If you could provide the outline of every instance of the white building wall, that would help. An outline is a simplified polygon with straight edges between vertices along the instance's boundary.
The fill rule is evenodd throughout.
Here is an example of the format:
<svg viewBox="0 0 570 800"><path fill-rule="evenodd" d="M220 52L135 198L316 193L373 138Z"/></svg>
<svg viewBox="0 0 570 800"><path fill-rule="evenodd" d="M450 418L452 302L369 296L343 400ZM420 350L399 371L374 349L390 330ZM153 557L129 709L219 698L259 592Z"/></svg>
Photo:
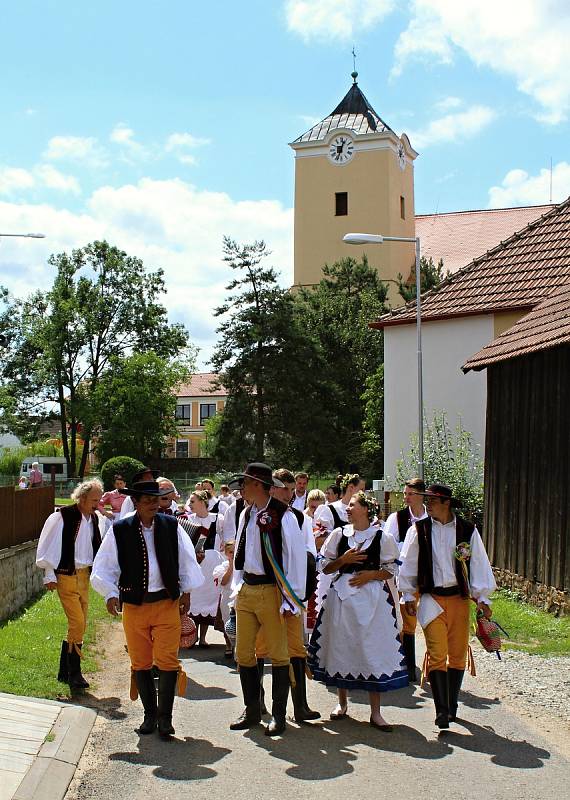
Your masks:
<svg viewBox="0 0 570 800"><path fill-rule="evenodd" d="M472 433L474 442L484 448L486 403L486 371L463 373L460 366L471 356L494 338L493 314L438 321L424 322L422 326L424 412L428 423L432 420L434 411L446 411L452 430L461 418L462 427ZM417 431L418 410L417 391L417 353L415 324L387 327L384 331L385 407L384 475L387 480L394 477L396 461L409 449L410 436Z"/></svg>

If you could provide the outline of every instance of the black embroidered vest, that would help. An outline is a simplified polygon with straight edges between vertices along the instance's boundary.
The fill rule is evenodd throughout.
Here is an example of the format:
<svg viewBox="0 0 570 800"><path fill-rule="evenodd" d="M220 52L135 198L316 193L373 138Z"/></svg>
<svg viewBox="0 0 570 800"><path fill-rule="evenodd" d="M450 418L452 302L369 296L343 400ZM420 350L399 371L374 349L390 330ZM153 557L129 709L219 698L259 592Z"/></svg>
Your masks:
<svg viewBox="0 0 570 800"><path fill-rule="evenodd" d="M329 508L332 514L334 523L334 529L339 528L343 529L348 523L348 521L341 518L337 510L333 505L329 505Z"/></svg>
<svg viewBox="0 0 570 800"><path fill-rule="evenodd" d="M365 552L367 557L364 562L344 565L339 569L339 574L349 574L360 571L367 570L380 570L380 551L382 532L380 528ZM346 551L350 549L349 538L343 534L339 543L337 554L337 558L340 558Z"/></svg>
<svg viewBox="0 0 570 800"><path fill-rule="evenodd" d="M60 509L63 521L62 544L60 561L56 570L56 574L62 574L71 575L75 574L76 569L75 564L75 542L81 521L82 515L77 505L75 504ZM101 536L99 526L99 521L97 516L94 512L91 516L92 527L93 531L92 536L93 558L94 558L101 544Z"/></svg>
<svg viewBox="0 0 570 800"><path fill-rule="evenodd" d="M269 502L265 510L273 519L273 524L268 532L272 550L276 560L282 571L283 568L283 555L281 522L284 515L289 509L287 505L272 497ZM234 561L235 570L244 570L247 530L251 515L251 507L248 507L245 514L244 524ZM262 540L261 542L261 551L264 573L267 578L275 580L274 572L266 552Z"/></svg>
<svg viewBox="0 0 570 800"><path fill-rule="evenodd" d="M399 537L400 542L404 541L407 531L412 523L410 510L408 507L401 509L397 512L397 521Z"/></svg>
<svg viewBox="0 0 570 800"><path fill-rule="evenodd" d="M120 601L140 605L148 588L148 554L138 515L136 514L114 524L113 531L116 541L119 565L121 570L119 581ZM156 555L163 583L170 598L174 600L180 596L178 546L178 523L176 518L158 513L154 520L154 542Z"/></svg>
<svg viewBox="0 0 570 800"><path fill-rule="evenodd" d="M245 507L245 503L244 498L240 497L235 500L234 506L235 522L235 526L236 534L239 526L239 521L241 514Z"/></svg>
<svg viewBox="0 0 570 800"><path fill-rule="evenodd" d="M418 574L417 581L419 594L429 593L434 590L433 567L432 520L430 516L415 522L418 535ZM456 526L456 546L464 542L469 543L475 527L472 523L455 514ZM461 596L468 597L469 592L459 560L454 558L454 569ZM468 576L470 573L470 560L466 561Z"/></svg>
<svg viewBox="0 0 570 800"><path fill-rule="evenodd" d="M217 531L217 512L212 511L209 513L216 513L216 517L210 525L206 539L203 549L206 550L213 550L215 547L215 543Z"/></svg>

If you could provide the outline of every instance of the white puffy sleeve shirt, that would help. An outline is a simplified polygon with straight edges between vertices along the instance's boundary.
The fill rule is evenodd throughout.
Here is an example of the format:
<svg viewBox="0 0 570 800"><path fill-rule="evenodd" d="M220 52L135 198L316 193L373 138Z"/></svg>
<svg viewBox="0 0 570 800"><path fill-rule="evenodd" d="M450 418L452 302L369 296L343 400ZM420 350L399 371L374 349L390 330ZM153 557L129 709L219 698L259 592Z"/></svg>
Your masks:
<svg viewBox="0 0 570 800"><path fill-rule="evenodd" d="M338 551L340 542L343 536L347 536L349 549L356 548L363 552L368 548L378 532L379 526L375 524L362 531L355 531L351 525L347 525L344 529L338 528L331 532L321 547L318 559L318 569L322 572L327 565L338 558ZM399 555L398 545L391 534L387 534L383 530L380 546L380 569L394 573Z"/></svg>
<svg viewBox="0 0 570 800"><path fill-rule="evenodd" d="M44 584L58 581L55 572L61 560L63 524L63 518L61 512L54 512L49 516L44 524L39 540L36 557L36 565L45 571ZM75 542L75 562L76 568L90 567L93 563L93 548L92 544L93 528L91 518L82 515L79 530Z"/></svg>

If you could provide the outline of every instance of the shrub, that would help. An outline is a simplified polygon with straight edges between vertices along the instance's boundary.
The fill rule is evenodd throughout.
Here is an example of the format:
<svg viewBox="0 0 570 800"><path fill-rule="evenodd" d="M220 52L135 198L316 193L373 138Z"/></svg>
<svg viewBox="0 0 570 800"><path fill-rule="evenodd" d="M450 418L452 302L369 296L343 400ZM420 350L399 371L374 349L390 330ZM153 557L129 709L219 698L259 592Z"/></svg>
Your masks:
<svg viewBox="0 0 570 800"><path fill-rule="evenodd" d="M142 462L127 456L117 456L106 461L101 467L101 477L106 491L114 489L114 474L122 474L128 486L131 485L134 474L140 470L145 466Z"/></svg>
<svg viewBox="0 0 570 800"><path fill-rule="evenodd" d="M2 448L0 451L0 474L4 475L15 476L19 475L21 470L21 465L24 459L28 457L41 456L63 456L63 448L56 445L49 441L46 442L36 442L26 445Z"/></svg>

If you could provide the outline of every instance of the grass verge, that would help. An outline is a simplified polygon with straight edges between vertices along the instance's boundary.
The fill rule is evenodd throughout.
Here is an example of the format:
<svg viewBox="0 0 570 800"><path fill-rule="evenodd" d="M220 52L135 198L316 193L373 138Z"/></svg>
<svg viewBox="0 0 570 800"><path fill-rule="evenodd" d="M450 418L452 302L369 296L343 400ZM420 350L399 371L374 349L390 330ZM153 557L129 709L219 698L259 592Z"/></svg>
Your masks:
<svg viewBox="0 0 570 800"><path fill-rule="evenodd" d="M69 687L56 681L61 643L67 634L66 618L56 592L47 592L34 600L18 615L0 624L0 691L20 695L53 699L70 696ZM89 621L84 644L83 673L97 672L97 630L113 618L108 615L103 598L90 589Z"/></svg>
<svg viewBox="0 0 570 800"><path fill-rule="evenodd" d="M508 633L510 638L504 638L503 643L505 648L518 650L533 654L548 656L570 656L570 617L556 617L529 604L524 602L514 593L507 590L499 590L492 596L493 616L497 621Z"/></svg>

